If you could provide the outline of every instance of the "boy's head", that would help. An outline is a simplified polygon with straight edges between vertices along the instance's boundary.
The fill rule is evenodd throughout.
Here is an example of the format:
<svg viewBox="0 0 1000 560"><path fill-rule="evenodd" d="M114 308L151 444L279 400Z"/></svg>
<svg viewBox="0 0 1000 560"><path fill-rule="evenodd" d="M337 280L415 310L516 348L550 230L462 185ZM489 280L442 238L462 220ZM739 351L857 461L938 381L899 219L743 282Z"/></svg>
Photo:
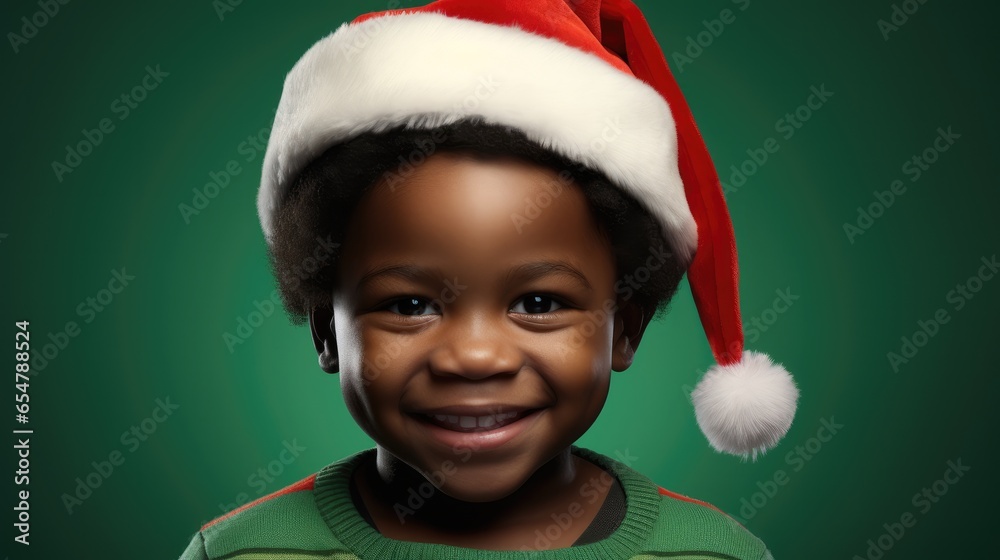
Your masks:
<svg viewBox="0 0 1000 560"><path fill-rule="evenodd" d="M364 15L314 45L288 74L265 159L258 209L288 309L299 322L308 315L324 370L343 369L347 403L372 436L406 443L408 407L439 406L411 376L458 381L453 387L478 387L457 353L495 373L509 366L527 372L536 358L559 355L564 364L587 353L595 398L577 403L584 421L561 427L567 439L581 434L605 399L607 369L626 367L649 319L663 311L685 269L716 362L692 394L699 424L715 449L747 457L776 444L790 426L799 394L787 372L763 355L743 349L733 231L714 167L683 97L643 16L629 0L541 0L531 3L442 0L423 7ZM572 302L552 312L558 293L512 292L526 265L557 283L581 274L595 299L571 312ZM533 307L570 321L563 330L532 325L534 335L523 340L508 330L526 317L513 310L529 296ZM402 386L382 387L389 365L402 371ZM379 416L386 401L396 408L394 420ZM475 394L459 388L449 396L476 401ZM541 403L524 402L485 402L520 407Z"/></svg>
<svg viewBox="0 0 1000 560"><path fill-rule="evenodd" d="M611 370L626 370L652 315L665 307L684 270L668 252L657 222L632 198L620 192L601 175L581 168L534 144L512 129L475 122L464 122L430 131L394 131L366 136L325 153L301 174L276 222L273 264L280 278L300 278L287 275L317 236L338 244L338 251L306 281L282 283L288 307L308 314L323 369L340 372L345 400L358 423L386 452L423 472L434 473L450 462L462 468L444 480L443 491L466 501L496 500L512 493L535 471L579 438L593 423L606 400ZM431 155L399 172L399 151L409 152L421 145ZM391 166L374 180L344 176L343 169L382 169Z"/></svg>

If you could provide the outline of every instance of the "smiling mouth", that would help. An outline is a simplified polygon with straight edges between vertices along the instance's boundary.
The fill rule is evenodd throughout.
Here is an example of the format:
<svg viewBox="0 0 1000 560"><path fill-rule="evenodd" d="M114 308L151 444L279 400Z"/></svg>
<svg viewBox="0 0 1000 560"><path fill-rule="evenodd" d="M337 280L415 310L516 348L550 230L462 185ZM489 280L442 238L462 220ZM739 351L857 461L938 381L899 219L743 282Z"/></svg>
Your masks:
<svg viewBox="0 0 1000 560"><path fill-rule="evenodd" d="M417 414L420 419L445 429L457 432L467 432L465 433L492 431L516 422L536 412L538 409L525 410L481 415L464 415L429 413Z"/></svg>

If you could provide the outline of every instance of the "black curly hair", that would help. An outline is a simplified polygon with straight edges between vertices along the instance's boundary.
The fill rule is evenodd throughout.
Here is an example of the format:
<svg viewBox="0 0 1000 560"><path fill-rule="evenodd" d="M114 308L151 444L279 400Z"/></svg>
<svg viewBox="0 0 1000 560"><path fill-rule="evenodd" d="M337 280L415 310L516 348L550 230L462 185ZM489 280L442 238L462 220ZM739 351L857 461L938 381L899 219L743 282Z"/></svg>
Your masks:
<svg viewBox="0 0 1000 560"><path fill-rule="evenodd" d="M366 133L329 149L310 163L295 180L276 217L269 258L284 304L293 324L303 324L312 309L332 307L332 295L336 285L339 248L352 211L368 188L380 181L394 182L435 153L464 153L479 157L514 157L552 169L581 189L588 201L595 222L609 241L615 256L619 282L643 268L649 275L629 284L616 284L617 291L642 308L644 315L658 318L663 315L685 271L684 265L670 252L671 245L658 223L638 201L614 185L602 174L572 161L531 141L520 130L475 119L466 119L452 124L421 130L399 127L383 131ZM668 257L655 271L645 265L651 251L660 251Z"/></svg>

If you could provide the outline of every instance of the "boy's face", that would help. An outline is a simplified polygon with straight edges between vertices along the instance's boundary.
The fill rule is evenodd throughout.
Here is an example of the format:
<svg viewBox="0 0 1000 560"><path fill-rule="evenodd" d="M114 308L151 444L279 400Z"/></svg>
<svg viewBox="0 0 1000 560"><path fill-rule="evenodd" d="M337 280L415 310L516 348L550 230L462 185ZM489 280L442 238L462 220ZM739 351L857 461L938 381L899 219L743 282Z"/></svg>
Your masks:
<svg viewBox="0 0 1000 560"><path fill-rule="evenodd" d="M452 154L437 154L391 188L382 183L365 195L353 214L344 241L333 318L344 398L356 421L378 443L380 466L397 459L419 470L450 496L467 501L492 501L513 493L538 469L578 439L595 421L607 397L611 370L629 367L633 345L623 334L621 311L615 316L615 259L607 243L600 235L581 190L547 169L513 159L479 160Z"/></svg>

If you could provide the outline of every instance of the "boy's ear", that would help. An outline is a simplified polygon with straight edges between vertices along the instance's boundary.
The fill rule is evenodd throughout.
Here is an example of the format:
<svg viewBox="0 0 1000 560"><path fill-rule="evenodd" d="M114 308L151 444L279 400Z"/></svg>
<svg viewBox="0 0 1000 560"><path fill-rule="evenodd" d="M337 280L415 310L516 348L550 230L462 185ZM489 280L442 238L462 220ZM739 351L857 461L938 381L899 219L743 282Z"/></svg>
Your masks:
<svg viewBox="0 0 1000 560"><path fill-rule="evenodd" d="M314 345L318 354L319 365L326 373L339 373L339 363L332 309L317 307L311 310L309 314L309 322Z"/></svg>
<svg viewBox="0 0 1000 560"><path fill-rule="evenodd" d="M634 355L644 332L652 317L651 313L647 313L638 305L633 302L627 302L621 304L615 315L614 323L612 367L614 371L623 371L632 365Z"/></svg>

